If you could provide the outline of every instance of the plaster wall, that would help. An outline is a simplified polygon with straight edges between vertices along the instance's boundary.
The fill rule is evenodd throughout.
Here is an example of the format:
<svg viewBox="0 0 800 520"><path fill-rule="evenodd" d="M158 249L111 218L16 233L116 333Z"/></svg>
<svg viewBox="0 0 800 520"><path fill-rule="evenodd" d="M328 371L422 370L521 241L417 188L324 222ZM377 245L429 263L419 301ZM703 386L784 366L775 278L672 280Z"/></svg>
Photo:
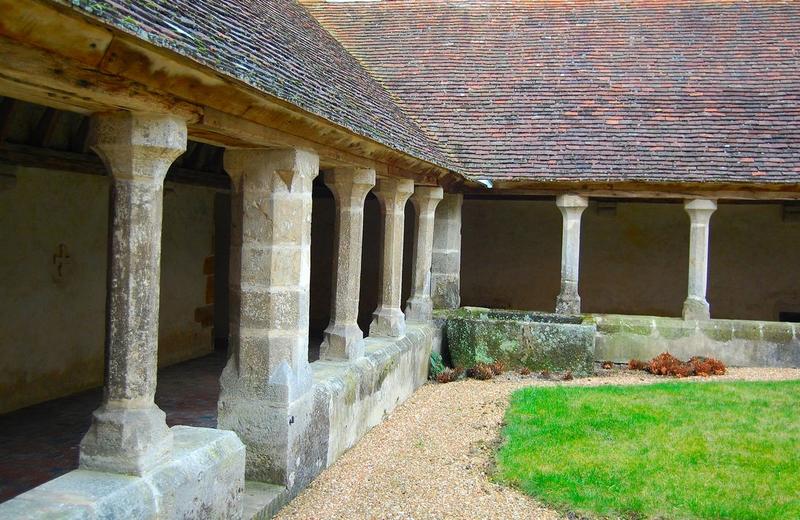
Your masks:
<svg viewBox="0 0 800 520"><path fill-rule="evenodd" d="M14 186L0 190L0 309L0 413L100 385L103 381L108 203L109 178L81 174L17 167L7 171L16 175ZM214 190L166 183L164 205L160 305L159 362L162 366L198 356L211 351L210 329L195 321L195 309L206 305L206 278L203 272L204 259L212 252Z"/></svg>
<svg viewBox="0 0 800 520"><path fill-rule="evenodd" d="M689 219L680 203L619 202L614 211L599 209L596 201L591 201L582 218L580 281L579 289L583 312L663 316L680 316L687 289ZM552 200L486 200L466 199L463 206L462 249L462 305L552 311L559 291L561 236L561 216ZM711 221L709 284L708 296L712 318L778 320L779 311L797 312L800 308L800 223L783 220L781 203L737 204L721 202Z"/></svg>

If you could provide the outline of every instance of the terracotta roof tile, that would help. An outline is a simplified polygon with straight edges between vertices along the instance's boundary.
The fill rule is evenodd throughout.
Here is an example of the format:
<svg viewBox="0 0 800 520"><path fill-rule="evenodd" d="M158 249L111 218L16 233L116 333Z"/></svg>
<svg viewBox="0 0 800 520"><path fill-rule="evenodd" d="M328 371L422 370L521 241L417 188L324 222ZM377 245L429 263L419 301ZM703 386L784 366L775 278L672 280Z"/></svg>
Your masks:
<svg viewBox="0 0 800 520"><path fill-rule="evenodd" d="M464 172L475 177L553 181L739 182L798 183L800 179L800 2L759 0L705 1L674 0L552 1L482 1L406 0L330 3L317 0L301 0L321 22L395 97L399 102Z"/></svg>
<svg viewBox="0 0 800 520"><path fill-rule="evenodd" d="M76 9L93 16L112 26L135 35L160 47L169 49L328 120L355 133L416 157L446 167L452 166L414 121L399 108L390 95L303 7L293 0L50 0L57 3L69 3Z"/></svg>

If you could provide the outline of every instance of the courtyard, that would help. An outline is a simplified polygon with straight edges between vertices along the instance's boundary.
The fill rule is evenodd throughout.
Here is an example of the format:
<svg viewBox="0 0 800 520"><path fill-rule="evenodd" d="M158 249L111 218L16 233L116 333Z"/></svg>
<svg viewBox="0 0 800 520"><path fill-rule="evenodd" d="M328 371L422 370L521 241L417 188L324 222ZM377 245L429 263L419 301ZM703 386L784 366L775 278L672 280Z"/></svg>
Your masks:
<svg viewBox="0 0 800 520"><path fill-rule="evenodd" d="M347 452L279 513L278 519L416 518L420 519L451 518L543 519L576 518L569 506L554 507L502 482L499 478L496 457L502 441L502 433L511 396L519 390L569 390L579 394L582 388L607 390L620 389L617 393L624 395L627 389L635 391L646 385L664 385L665 378L615 368L587 378L561 381L554 375L552 380L542 380L538 375L524 376L509 372L490 381L465 380L447 384L425 384L380 425L368 432L359 444ZM797 381L800 377L800 369L755 369L733 368L724 376L665 381L674 386L709 385L739 381ZM721 508L716 516L694 516L688 511L674 511L663 518L750 518L754 516L726 516ZM618 455L598 454L611 465L618 460ZM798 506L796 488L793 497L785 496L795 511ZM565 459L562 464L581 463L576 459ZM614 503L609 499L606 513L612 512ZM676 401L681 401L681 389L675 391ZM579 516L590 512L579 506ZM767 513L759 518L781 518ZM760 482L759 486L768 486L770 482ZM660 479L660 472L650 476Z"/></svg>
<svg viewBox="0 0 800 520"><path fill-rule="evenodd" d="M0 519L135 520L309 518L796 518L800 319L800 1L588 0L579 2L503 0L0 0L0 403Z"/></svg>

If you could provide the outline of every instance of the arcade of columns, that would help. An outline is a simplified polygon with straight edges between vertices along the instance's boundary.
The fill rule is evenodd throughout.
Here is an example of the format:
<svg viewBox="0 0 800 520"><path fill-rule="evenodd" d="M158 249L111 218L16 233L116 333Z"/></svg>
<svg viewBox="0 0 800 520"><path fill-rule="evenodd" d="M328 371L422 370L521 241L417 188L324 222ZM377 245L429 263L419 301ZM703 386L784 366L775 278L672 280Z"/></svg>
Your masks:
<svg viewBox="0 0 800 520"><path fill-rule="evenodd" d="M319 157L312 151L296 149L276 150L231 149L225 152L224 166L231 178L232 192L230 358L221 378L218 427L235 431L247 446L247 478L270 482L288 482L298 462L291 456L302 439L293 438L286 418L311 413L312 371L307 356L309 315L310 237L313 180L319 173ZM134 115L126 112L96 115L92 119L92 144L112 175L110 269L107 320L107 372L103 402L80 446L80 466L85 469L141 475L168 458L173 440L163 412L155 405L161 221L164 177L171 163L186 149L186 123L173 117ZM407 322L429 323L433 307L458 308L461 210L462 195L444 194L441 187L417 186L409 179L377 178L374 169L344 166L325 173L324 181L334 194L336 209L332 314L321 349L322 360L352 362L364 355L364 336L357 323L364 200L371 189L380 203L383 222L379 301L370 329L372 336L403 337ZM709 319L706 295L709 219L717 205L712 201L696 199L684 205L691 219L689 293L684 308L685 319ZM574 314L581 312L578 291L580 220L589 200L578 195L560 195L555 202L563 216L561 287L556 312ZM401 309L401 294L404 206L410 197L416 214L412 291L404 313Z"/></svg>

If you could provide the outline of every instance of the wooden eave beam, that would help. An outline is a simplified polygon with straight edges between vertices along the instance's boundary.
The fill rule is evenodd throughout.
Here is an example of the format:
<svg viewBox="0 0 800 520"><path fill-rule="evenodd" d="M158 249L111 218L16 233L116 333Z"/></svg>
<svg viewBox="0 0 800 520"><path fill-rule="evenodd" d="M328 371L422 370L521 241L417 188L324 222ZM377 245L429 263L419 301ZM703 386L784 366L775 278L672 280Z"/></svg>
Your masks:
<svg viewBox="0 0 800 520"><path fill-rule="evenodd" d="M83 154L9 143L2 143L0 147L0 162L34 168L61 171L65 171L102 176L107 175L107 169L99 158L92 154ZM169 169L166 179L167 181L213 188L221 190L230 190L230 184L228 176L174 166Z"/></svg>

